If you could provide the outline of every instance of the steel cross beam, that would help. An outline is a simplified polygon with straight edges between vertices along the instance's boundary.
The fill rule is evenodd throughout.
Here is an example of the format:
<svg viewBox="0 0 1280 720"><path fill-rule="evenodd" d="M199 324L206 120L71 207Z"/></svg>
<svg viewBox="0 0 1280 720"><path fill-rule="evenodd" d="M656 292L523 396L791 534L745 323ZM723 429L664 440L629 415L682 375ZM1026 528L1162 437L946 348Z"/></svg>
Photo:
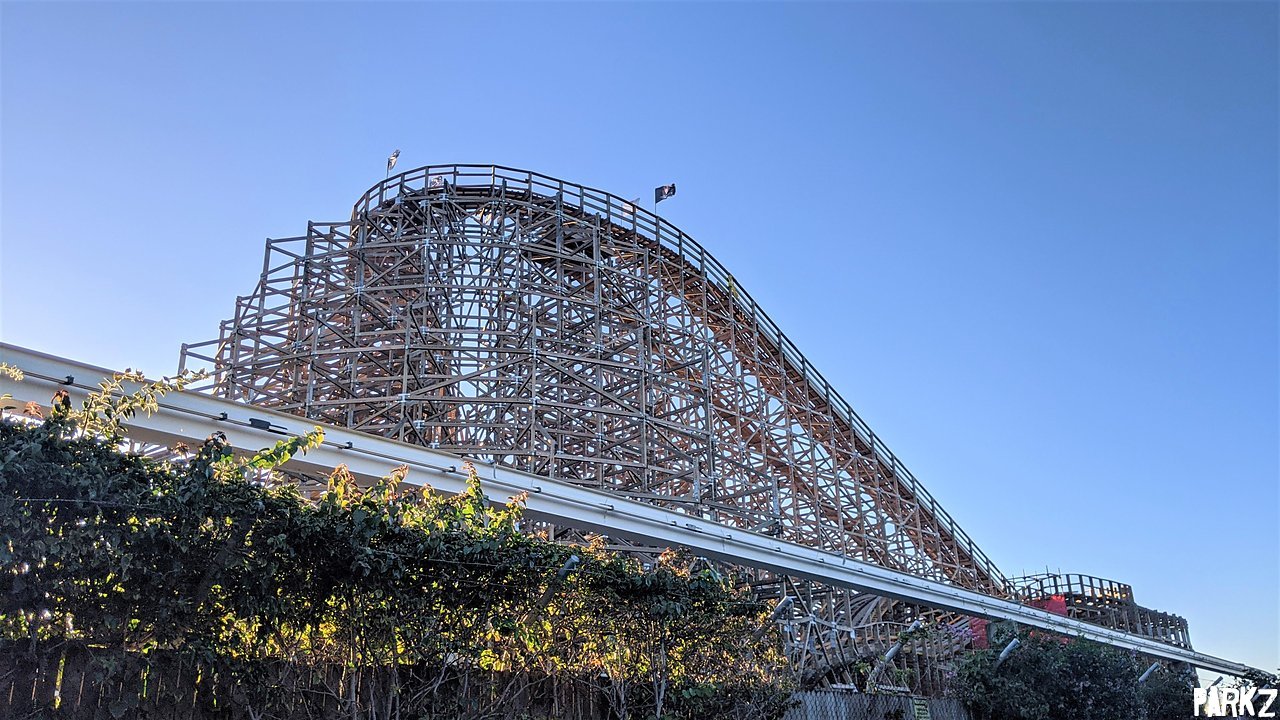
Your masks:
<svg viewBox="0 0 1280 720"><path fill-rule="evenodd" d="M659 546L684 547L706 557L978 617L1012 621L1230 675L1261 671L1242 664L1128 633L1093 625L1013 602L735 528L605 492L494 465L473 462L489 490L513 495L527 491L526 516ZM194 392L176 392L164 397L156 414L134 418L127 426L130 439L165 445L198 442L217 430L223 432L235 448L251 452L271 445L283 437L307 432L315 425L302 418ZM344 428L324 425L325 443L285 466L302 472L323 475L342 463L360 480L369 481L385 476L395 466L406 465L411 469L406 481L455 494L464 489L463 457ZM113 371L0 343L0 361L16 366L27 375L22 383L0 378L0 394L12 393L11 407L30 401L45 405L57 390L67 390L77 402ZM256 428L250 420L267 421L271 429Z"/></svg>

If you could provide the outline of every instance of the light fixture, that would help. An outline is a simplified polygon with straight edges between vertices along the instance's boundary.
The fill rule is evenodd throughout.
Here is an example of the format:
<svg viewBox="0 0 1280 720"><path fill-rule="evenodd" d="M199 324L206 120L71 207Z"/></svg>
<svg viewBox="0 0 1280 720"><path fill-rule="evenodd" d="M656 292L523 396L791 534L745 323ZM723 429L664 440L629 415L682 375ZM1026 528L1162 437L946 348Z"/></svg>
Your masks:
<svg viewBox="0 0 1280 720"><path fill-rule="evenodd" d="M1020 644L1020 640L1014 637L1001 652L993 669L993 671L999 668L1000 666Z"/></svg>

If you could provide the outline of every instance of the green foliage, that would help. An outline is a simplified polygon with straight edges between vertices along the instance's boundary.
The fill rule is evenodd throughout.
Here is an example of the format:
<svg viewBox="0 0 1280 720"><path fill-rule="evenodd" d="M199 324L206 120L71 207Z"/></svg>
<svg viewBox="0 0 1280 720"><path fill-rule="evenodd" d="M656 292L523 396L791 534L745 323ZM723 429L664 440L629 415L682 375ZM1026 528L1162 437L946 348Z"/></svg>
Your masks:
<svg viewBox="0 0 1280 720"><path fill-rule="evenodd" d="M78 412L60 401L44 423L0 423L0 651L46 656L71 650L87 653L104 683L176 654L195 659L235 691L234 701L259 713L326 692L352 714L386 718L394 707L405 717L487 718L517 695L551 682L600 687L618 717L778 717L788 696L776 635L753 636L768 611L730 581L688 557L669 552L650 568L606 550L602 542L572 548L521 531L523 499L494 504L471 467L465 492L450 496L406 485L408 468L398 468L370 487L361 486L345 467L334 469L324 492L305 498L293 483L273 481L272 470L324 440L319 430L245 457L217 433L184 459L163 462L119 451L120 424L137 411L153 410L160 395L184 384L183 380L145 385L130 395L122 391L136 376L118 374ZM558 577L571 554L580 558L575 569ZM319 679L336 668L341 682Z"/></svg>
<svg viewBox="0 0 1280 720"><path fill-rule="evenodd" d="M80 411L70 412L77 427L86 434L111 439L119 439L122 434L122 424L140 411L149 414L157 412L159 399L169 392L183 389L191 383L208 377L206 372L194 373L186 372L174 378L148 382L140 371L126 370L100 382L98 391L89 394ZM62 394L54 400L54 412L70 409L58 401L66 395ZM126 393L125 388L132 385L138 386L133 392Z"/></svg>
<svg viewBox="0 0 1280 720"><path fill-rule="evenodd" d="M1162 668L1152 674L1140 687L1140 697L1148 720L1178 720L1193 718L1193 694L1192 689L1195 679L1193 671L1177 672Z"/></svg>
<svg viewBox="0 0 1280 720"><path fill-rule="evenodd" d="M5 377L15 382L22 382L25 376L21 369L7 363L0 362L0 377ZM0 401L12 399L12 395L8 393L0 394Z"/></svg>
<svg viewBox="0 0 1280 720"><path fill-rule="evenodd" d="M1021 637L1022 643L999 668L995 668L998 650L980 651L966 657L959 664L952 683L953 693L967 704L975 720L1076 720L1080 718L1144 718L1137 682L1141 669L1133 655L1091 641L1076 639L1068 641L1041 633Z"/></svg>

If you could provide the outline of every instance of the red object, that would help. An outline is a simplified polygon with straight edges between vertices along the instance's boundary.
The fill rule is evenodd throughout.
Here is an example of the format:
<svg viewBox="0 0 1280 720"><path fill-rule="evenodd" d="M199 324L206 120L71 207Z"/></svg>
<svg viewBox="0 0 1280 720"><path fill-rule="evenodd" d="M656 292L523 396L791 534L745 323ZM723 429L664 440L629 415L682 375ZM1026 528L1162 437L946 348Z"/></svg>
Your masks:
<svg viewBox="0 0 1280 720"><path fill-rule="evenodd" d="M974 649L989 649L989 644L987 634L988 621L986 619L970 617L969 620L969 627L972 638L972 645Z"/></svg>
<svg viewBox="0 0 1280 720"><path fill-rule="evenodd" d="M1033 607L1044 610L1051 613L1063 616L1067 616L1067 609L1064 595L1056 594L1045 598L1029 601L1027 604Z"/></svg>

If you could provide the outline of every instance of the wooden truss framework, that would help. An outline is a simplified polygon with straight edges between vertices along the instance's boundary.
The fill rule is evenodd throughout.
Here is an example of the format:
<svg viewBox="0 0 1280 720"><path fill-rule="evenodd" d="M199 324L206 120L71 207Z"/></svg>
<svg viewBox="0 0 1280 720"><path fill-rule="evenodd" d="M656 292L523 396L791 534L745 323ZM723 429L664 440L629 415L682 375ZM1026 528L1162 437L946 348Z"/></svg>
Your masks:
<svg viewBox="0 0 1280 720"><path fill-rule="evenodd" d="M1063 598L1067 616L1100 625L1156 639L1169 644L1190 648L1188 621L1180 616L1140 606L1135 602L1132 587L1127 584L1092 576L1070 573L1046 573L1011 579L1024 602L1037 603L1054 596Z"/></svg>
<svg viewBox="0 0 1280 720"><path fill-rule="evenodd" d="M184 348L184 359L212 362L218 394L647 500L737 527L768 531L786 539L998 596L1009 595L1004 576L717 262L676 227L616 196L533 173L500 167L453 165L416 169L375 185L357 202L349 222L310 224L306 236L269 241L261 280L252 295L239 298L217 341Z"/></svg>
<svg viewBox="0 0 1280 720"><path fill-rule="evenodd" d="M233 318L222 323L218 340L183 347L183 365L209 365L215 394L625 495L734 527L749 529L1002 598L1018 598L1019 588L1009 581L714 258L670 223L614 195L526 171L494 166L450 165L418 168L378 183L361 197L346 222L309 223L305 236L268 241L261 278L252 294L237 299ZM849 665L883 651L902 628L931 611L813 583L756 573L759 594L799 599L789 630L798 665L838 683ZM931 686L955 642L914 640L897 661L905 667L928 656L915 684ZM934 625L960 627L957 616L937 616Z"/></svg>

